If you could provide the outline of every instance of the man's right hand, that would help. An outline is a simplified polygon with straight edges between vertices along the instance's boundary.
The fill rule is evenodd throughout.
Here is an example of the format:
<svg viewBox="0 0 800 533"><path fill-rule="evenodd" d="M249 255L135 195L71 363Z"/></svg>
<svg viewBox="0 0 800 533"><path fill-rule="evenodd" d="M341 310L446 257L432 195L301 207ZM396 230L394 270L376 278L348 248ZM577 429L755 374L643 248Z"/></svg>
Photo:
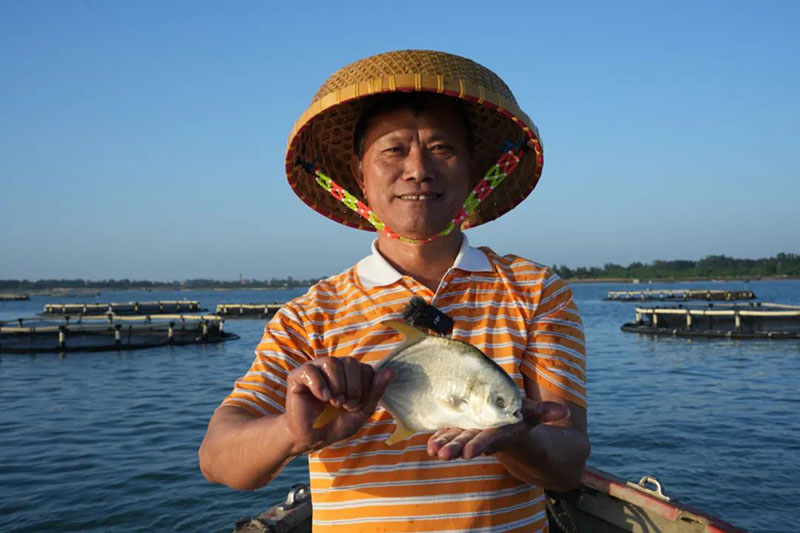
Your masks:
<svg viewBox="0 0 800 533"><path fill-rule="evenodd" d="M357 432L376 409L377 404L393 376L391 370L383 369L376 371L370 365L361 363L353 357L323 357L303 364L288 375L284 418L284 424L293 442L292 455L303 454L347 438ZM340 408L342 414L324 427L316 429L312 426L327 404Z"/></svg>

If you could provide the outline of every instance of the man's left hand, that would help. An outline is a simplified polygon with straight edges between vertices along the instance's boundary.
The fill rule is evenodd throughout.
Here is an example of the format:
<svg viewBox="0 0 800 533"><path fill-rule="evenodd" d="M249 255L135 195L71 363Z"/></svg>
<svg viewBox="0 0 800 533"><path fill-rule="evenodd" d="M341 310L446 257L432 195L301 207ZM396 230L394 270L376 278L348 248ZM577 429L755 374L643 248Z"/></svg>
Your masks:
<svg viewBox="0 0 800 533"><path fill-rule="evenodd" d="M559 403L546 401L542 402L536 402L527 398L523 398L522 412L523 422L483 430L455 428L451 427L441 428L428 440L427 449L429 455L447 461L459 458L472 459L481 455L490 455L501 451L525 439L530 430L541 423L554 422L567 418L570 413L567 407Z"/></svg>

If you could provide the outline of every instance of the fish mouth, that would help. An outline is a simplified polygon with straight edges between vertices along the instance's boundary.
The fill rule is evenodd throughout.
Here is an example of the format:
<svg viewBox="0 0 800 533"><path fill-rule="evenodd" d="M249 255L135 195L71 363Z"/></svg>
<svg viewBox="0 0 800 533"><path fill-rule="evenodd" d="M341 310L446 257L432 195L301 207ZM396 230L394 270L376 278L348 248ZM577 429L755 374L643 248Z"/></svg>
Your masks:
<svg viewBox="0 0 800 533"><path fill-rule="evenodd" d="M512 413L512 417L518 422L519 422L523 421L522 408L518 409Z"/></svg>

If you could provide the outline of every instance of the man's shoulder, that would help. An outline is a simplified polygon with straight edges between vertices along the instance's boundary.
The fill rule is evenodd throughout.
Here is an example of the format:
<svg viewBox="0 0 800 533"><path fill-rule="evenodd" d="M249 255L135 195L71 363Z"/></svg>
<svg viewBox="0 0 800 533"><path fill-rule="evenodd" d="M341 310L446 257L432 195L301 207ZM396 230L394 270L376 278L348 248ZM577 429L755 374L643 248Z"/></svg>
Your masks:
<svg viewBox="0 0 800 533"><path fill-rule="evenodd" d="M339 273L320 280L309 288L306 293L290 300L284 304L284 308L288 311L298 315L305 315L329 309L334 310L347 302L357 288L355 265Z"/></svg>
<svg viewBox="0 0 800 533"><path fill-rule="evenodd" d="M488 247L479 247L487 256L495 271L502 276L511 279L518 279L527 281L537 279L544 281L551 281L558 278L553 269L543 264L521 256L513 254L508 254L502 255L498 254Z"/></svg>

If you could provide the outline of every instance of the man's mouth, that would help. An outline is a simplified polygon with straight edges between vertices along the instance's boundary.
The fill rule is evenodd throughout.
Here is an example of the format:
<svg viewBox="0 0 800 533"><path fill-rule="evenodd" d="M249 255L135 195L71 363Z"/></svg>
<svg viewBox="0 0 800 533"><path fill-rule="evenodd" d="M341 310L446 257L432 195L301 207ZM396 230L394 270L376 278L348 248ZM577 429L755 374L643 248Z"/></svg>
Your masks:
<svg viewBox="0 0 800 533"><path fill-rule="evenodd" d="M424 193L422 194L412 194L398 195L397 197L402 200L411 201L424 201L435 200L441 197L443 194L435 193Z"/></svg>

